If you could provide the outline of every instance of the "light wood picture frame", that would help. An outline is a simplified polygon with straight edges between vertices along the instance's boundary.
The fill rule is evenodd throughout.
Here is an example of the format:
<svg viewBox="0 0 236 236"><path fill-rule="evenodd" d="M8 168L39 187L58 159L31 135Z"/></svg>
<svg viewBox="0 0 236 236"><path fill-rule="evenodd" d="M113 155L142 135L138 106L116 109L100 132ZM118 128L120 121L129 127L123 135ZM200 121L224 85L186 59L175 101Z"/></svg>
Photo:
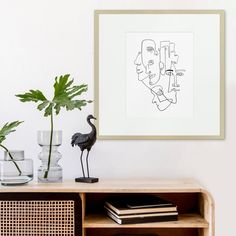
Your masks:
<svg viewBox="0 0 236 236"><path fill-rule="evenodd" d="M97 119L96 124L98 131L98 139L108 139L161 140L173 140L177 139L188 140L207 140L224 139L225 135L224 128L224 85L225 68L224 63L225 59L224 24L224 10L94 10L94 49L95 53L94 66L94 91L95 101L94 112Z"/></svg>

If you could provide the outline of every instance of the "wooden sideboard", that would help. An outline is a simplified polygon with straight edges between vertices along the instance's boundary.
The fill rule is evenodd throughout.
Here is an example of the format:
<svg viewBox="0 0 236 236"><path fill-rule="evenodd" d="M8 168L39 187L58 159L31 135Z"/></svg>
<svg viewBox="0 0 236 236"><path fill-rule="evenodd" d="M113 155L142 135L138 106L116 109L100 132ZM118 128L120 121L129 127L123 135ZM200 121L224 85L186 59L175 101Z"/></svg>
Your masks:
<svg viewBox="0 0 236 236"><path fill-rule="evenodd" d="M45 184L33 182L22 186L0 187L0 193L6 193L10 196L12 195L17 196L18 193L37 193L37 195L48 193L53 194L63 193L65 195L72 193L80 195L82 206L81 210L82 220L82 236L110 236L118 234L156 234L159 236L168 236L172 235L179 236L214 236L214 203L213 199L207 190L200 185L195 180L187 179L172 180L154 179L102 179L97 183L90 184L80 183L76 183L72 180L61 183ZM120 225L108 218L104 212L103 208L104 200L108 197L113 196L140 195L146 193L163 197L170 200L176 204L178 209L179 215L178 221ZM39 234L43 236L48 234Z"/></svg>

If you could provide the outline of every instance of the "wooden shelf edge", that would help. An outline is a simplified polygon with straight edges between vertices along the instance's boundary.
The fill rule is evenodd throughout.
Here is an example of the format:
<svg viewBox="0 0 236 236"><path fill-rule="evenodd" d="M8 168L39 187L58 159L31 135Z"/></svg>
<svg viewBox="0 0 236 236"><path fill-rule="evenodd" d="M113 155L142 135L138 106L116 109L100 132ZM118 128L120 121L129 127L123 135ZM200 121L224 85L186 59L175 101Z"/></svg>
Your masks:
<svg viewBox="0 0 236 236"><path fill-rule="evenodd" d="M204 218L197 214L184 214L179 216L178 221L158 222L151 223L135 224L128 224L120 225L116 223L105 215L101 215L95 214L94 215L90 215L85 217L84 226L84 228L208 228L209 224Z"/></svg>

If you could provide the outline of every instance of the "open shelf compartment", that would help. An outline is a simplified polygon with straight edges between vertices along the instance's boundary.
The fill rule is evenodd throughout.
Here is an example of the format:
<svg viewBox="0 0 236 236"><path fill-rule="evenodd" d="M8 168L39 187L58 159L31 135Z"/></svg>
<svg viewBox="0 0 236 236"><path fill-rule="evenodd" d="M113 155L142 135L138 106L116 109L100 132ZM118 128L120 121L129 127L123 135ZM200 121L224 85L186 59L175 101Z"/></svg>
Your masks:
<svg viewBox="0 0 236 236"><path fill-rule="evenodd" d="M95 235L111 236L118 234L144 234L142 233L151 234L155 234L159 236L175 235L176 236L210 236L209 232L208 209L210 207L209 199L207 199L204 193L198 192L183 192L151 193L149 195L155 195L172 201L177 207L179 215L178 221L159 222L136 224L127 224L119 225L107 216L104 209L104 203L107 198L113 197L148 194L150 193L120 193L88 193L84 194L84 222L83 220L84 235L89 236Z"/></svg>

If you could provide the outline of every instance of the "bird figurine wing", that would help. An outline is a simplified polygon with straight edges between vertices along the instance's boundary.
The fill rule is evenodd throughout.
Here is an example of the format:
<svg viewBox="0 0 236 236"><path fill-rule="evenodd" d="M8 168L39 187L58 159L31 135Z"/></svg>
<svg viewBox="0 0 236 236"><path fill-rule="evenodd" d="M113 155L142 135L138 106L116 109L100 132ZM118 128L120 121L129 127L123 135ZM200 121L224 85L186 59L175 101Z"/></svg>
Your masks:
<svg viewBox="0 0 236 236"><path fill-rule="evenodd" d="M71 144L72 146L84 143L86 143L89 139L88 135L79 133L77 133L73 135L72 138Z"/></svg>

